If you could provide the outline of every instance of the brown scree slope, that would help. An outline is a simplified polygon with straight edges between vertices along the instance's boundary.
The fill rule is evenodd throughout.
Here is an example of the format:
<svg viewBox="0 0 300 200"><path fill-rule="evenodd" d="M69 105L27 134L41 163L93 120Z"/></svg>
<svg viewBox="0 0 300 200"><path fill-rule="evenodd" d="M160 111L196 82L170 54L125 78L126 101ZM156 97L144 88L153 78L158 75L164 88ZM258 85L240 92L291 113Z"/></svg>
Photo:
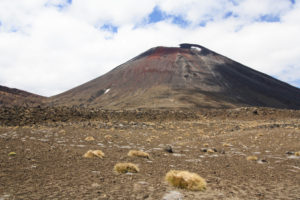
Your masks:
<svg viewBox="0 0 300 200"><path fill-rule="evenodd" d="M6 87L4 86L0 86L0 106L32 106L41 105L42 101L46 99L47 98L38 95L27 92L22 90Z"/></svg>

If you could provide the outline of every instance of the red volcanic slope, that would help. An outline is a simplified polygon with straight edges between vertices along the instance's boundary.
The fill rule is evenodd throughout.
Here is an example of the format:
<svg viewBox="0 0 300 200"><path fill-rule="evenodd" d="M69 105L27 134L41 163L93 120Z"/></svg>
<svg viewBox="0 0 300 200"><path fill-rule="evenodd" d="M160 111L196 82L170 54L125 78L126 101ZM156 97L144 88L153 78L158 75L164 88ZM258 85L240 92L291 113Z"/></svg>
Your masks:
<svg viewBox="0 0 300 200"><path fill-rule="evenodd" d="M101 107L110 109L151 108L187 108L212 107L216 108L225 107L252 106L264 106L271 107L300 109L300 90L276 79L247 67L241 64L227 58L199 45L183 44L181 48L175 47L156 47L149 50L121 65L104 75L80 86L61 94L51 98L53 103L57 105L87 105Z"/></svg>

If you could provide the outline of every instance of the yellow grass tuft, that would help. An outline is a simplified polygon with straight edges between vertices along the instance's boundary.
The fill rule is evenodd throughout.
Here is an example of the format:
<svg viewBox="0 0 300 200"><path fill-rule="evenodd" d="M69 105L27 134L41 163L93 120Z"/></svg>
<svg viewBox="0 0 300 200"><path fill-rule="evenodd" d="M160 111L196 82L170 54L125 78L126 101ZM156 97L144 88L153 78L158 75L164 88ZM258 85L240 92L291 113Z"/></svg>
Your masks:
<svg viewBox="0 0 300 200"><path fill-rule="evenodd" d="M165 179L169 184L175 187L195 191L202 191L206 189L206 183L205 179L204 179L197 174L196 173L192 173L187 171L171 170L166 174Z"/></svg>
<svg viewBox="0 0 300 200"><path fill-rule="evenodd" d="M107 140L112 140L112 136L110 135L106 135L103 137Z"/></svg>
<svg viewBox="0 0 300 200"><path fill-rule="evenodd" d="M101 150L90 150L86 152L83 156L83 157L88 158L98 157L102 159L105 155Z"/></svg>
<svg viewBox="0 0 300 200"><path fill-rule="evenodd" d="M246 159L249 161L257 161L258 160L257 156L248 156Z"/></svg>
<svg viewBox="0 0 300 200"><path fill-rule="evenodd" d="M152 136L150 137L145 141L149 142L153 141L152 140L160 138L157 136Z"/></svg>
<svg viewBox="0 0 300 200"><path fill-rule="evenodd" d="M223 147L231 147L232 145L228 143L223 143Z"/></svg>
<svg viewBox="0 0 300 200"><path fill-rule="evenodd" d="M90 136L89 136L85 138L85 141L94 141L95 140L94 137Z"/></svg>
<svg viewBox="0 0 300 200"><path fill-rule="evenodd" d="M127 155L131 157L139 157L148 158L149 160L149 154L145 152L136 150L130 150Z"/></svg>
<svg viewBox="0 0 300 200"><path fill-rule="evenodd" d="M300 156L300 151L294 153L296 157L297 156Z"/></svg>
<svg viewBox="0 0 300 200"><path fill-rule="evenodd" d="M214 153L216 152L212 149L207 149L207 153Z"/></svg>
<svg viewBox="0 0 300 200"><path fill-rule="evenodd" d="M152 138L148 138L149 139L145 139L147 140L145 141L150 143L152 140Z"/></svg>
<svg viewBox="0 0 300 200"><path fill-rule="evenodd" d="M114 171L118 173L135 173L139 172L139 169L135 164L131 163L117 163L114 167Z"/></svg>
<svg viewBox="0 0 300 200"><path fill-rule="evenodd" d="M11 152L7 155L10 156L15 156L16 154L16 152Z"/></svg>
<svg viewBox="0 0 300 200"><path fill-rule="evenodd" d="M57 133L64 135L66 134L66 131L65 130L61 130Z"/></svg>

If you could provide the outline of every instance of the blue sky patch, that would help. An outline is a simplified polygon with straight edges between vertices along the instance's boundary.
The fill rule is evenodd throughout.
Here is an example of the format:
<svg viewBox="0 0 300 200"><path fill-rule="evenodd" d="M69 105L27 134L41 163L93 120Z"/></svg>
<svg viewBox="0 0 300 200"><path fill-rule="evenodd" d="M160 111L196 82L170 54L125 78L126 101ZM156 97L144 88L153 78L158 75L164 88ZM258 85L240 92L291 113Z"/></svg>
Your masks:
<svg viewBox="0 0 300 200"><path fill-rule="evenodd" d="M296 3L296 0L290 0L291 3L294 4Z"/></svg>
<svg viewBox="0 0 300 200"><path fill-rule="evenodd" d="M231 11L229 11L225 13L223 17L223 19L232 18L230 17L237 18L240 16L236 14Z"/></svg>
<svg viewBox="0 0 300 200"><path fill-rule="evenodd" d="M199 26L204 27L206 26L208 22L210 22L214 21L213 17L209 16L205 16L204 15L203 20L201 20L198 24Z"/></svg>
<svg viewBox="0 0 300 200"><path fill-rule="evenodd" d="M116 33L118 32L118 27L110 24L105 24L99 28L102 30L109 31L109 32Z"/></svg>
<svg viewBox="0 0 300 200"><path fill-rule="evenodd" d="M10 32L14 32L14 33L18 31L18 28L14 27L13 26L10 30Z"/></svg>
<svg viewBox="0 0 300 200"><path fill-rule="evenodd" d="M228 18L232 16L233 14L233 12L231 11L227 12L226 12L224 16L224 18Z"/></svg>
<svg viewBox="0 0 300 200"><path fill-rule="evenodd" d="M51 7L51 6L55 7L60 11L64 9L72 4L72 0L65 0L61 3L56 3L58 4L52 3L51 4L51 0L50 0L43 6L47 7Z"/></svg>
<svg viewBox="0 0 300 200"><path fill-rule="evenodd" d="M259 17L258 21L265 22L280 22L280 17L275 15L263 15Z"/></svg>
<svg viewBox="0 0 300 200"><path fill-rule="evenodd" d="M166 19L166 15L157 5L150 14L149 17L149 23L157 23L155 22L164 21L162 20Z"/></svg>
<svg viewBox="0 0 300 200"><path fill-rule="evenodd" d="M230 2L235 6L239 5L238 2L238 0L229 0L229 2Z"/></svg>
<svg viewBox="0 0 300 200"><path fill-rule="evenodd" d="M300 88L300 79L299 79L295 81L291 81L290 84L299 88Z"/></svg>
<svg viewBox="0 0 300 200"><path fill-rule="evenodd" d="M179 25L181 27L185 27L189 25L189 22L184 19L183 17L179 16L170 16L172 19L172 23L175 24Z"/></svg>
<svg viewBox="0 0 300 200"><path fill-rule="evenodd" d="M206 26L207 22L208 21L201 21L199 24L199 26L204 27Z"/></svg>
<svg viewBox="0 0 300 200"><path fill-rule="evenodd" d="M174 15L168 14L160 9L158 6L154 7L153 11L149 14L148 19L148 24L155 23L166 20L171 20L173 24L179 25L181 27L185 27L189 25L189 22L186 20L181 16Z"/></svg>

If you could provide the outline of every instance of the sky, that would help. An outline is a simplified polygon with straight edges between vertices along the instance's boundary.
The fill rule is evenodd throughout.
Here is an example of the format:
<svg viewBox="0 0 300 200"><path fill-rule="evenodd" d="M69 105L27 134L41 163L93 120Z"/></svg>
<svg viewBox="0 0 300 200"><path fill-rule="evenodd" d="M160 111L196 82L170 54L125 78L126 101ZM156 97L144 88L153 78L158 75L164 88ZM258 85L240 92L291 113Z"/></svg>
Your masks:
<svg viewBox="0 0 300 200"><path fill-rule="evenodd" d="M46 96L55 95L77 86L106 73L115 67L127 61L150 48L157 46L177 46L181 43L192 43L199 44L252 68L270 75L297 87L300 87L300 0L156 0L22 0L0 0L0 85L16 88Z"/></svg>

